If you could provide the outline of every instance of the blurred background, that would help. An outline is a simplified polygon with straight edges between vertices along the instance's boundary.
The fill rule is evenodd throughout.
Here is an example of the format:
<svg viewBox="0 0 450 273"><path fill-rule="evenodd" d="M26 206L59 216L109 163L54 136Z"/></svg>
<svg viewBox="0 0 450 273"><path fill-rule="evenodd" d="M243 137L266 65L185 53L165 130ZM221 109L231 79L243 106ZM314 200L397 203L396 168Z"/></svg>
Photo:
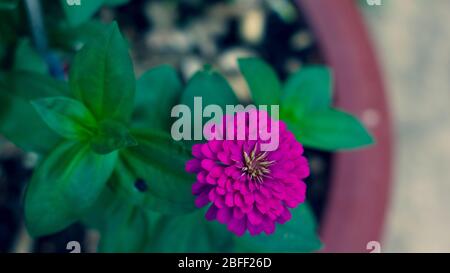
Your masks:
<svg viewBox="0 0 450 273"><path fill-rule="evenodd" d="M450 229L450 57L450 1L446 0L423 1L419 0L383 0L383 6L368 6L361 2L360 5L379 59L388 93L387 93L394 125L394 179L390 204L382 247L383 251L404 252L450 252L450 237L448 233Z"/></svg>

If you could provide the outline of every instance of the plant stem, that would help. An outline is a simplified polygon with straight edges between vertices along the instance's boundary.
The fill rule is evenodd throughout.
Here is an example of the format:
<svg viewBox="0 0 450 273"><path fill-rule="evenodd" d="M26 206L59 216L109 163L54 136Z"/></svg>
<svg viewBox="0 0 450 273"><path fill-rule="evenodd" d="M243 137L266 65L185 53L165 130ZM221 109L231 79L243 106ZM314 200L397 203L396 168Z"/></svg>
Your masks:
<svg viewBox="0 0 450 273"><path fill-rule="evenodd" d="M30 28L32 32L33 42L39 54L43 57L46 62L50 72L52 76L58 79L64 79L65 77L64 71L60 62L55 54L48 49L48 42L42 15L41 4L39 0L25 0L25 5L27 12L30 24Z"/></svg>

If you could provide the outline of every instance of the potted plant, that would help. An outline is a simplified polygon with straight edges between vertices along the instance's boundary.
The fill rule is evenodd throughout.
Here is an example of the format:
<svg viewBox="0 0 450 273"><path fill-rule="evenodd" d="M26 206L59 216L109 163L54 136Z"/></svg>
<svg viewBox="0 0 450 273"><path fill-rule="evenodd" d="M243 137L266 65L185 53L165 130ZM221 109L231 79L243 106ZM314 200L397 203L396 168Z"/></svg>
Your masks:
<svg viewBox="0 0 450 273"><path fill-rule="evenodd" d="M242 236L241 218L226 218L214 200L219 197L210 196L208 200L219 208L206 211L195 208L191 187L197 197L195 204L203 203L202 192L197 192L191 184L196 178L184 171L185 163L200 146L190 141L176 142L170 138L171 123L170 108L179 103L187 105L192 111L196 96L202 98L206 105L215 104L220 106L252 103L256 105L280 105L280 117L299 142L308 147L329 151L361 147L372 143L372 137L354 117L332 106L333 75L336 80L337 93L334 98L340 108L354 111L345 104L340 104L342 71L361 67L358 63L345 68L339 63L335 65L333 51L327 52L329 37L314 12L324 9L309 1L300 1L300 6L313 30L323 54L314 46L306 46L307 56L319 55L314 64L330 63L333 72L323 66L305 67L288 74L276 60L285 59L271 39L259 40L245 34L245 22L241 31L243 36L256 52L272 63L276 70L259 58L241 58L239 68L248 85L250 96L239 101L226 79L208 65L194 74L183 72L185 84L170 66L158 66L143 73L136 82L126 44L116 24L96 25L95 39L85 38L83 49L67 59L69 84L49 78L39 65L22 65L4 73L2 84L3 97L7 107L3 120L18 122L24 118L35 127L35 138L23 134L7 121L2 126L2 132L20 147L39 152L42 156L27 189L25 200L25 218L28 229L33 235L40 236L59 231L78 221L101 232L99 251L111 252L146 251L154 252L215 251L285 251L294 252L317 251L320 247L313 212L307 204L292 210L292 220L281 218L276 220L286 224L274 226L263 207L254 213L247 211L248 219L246 226L252 235L264 232L272 235ZM320 224L321 235L326 251L362 251L361 245L371 234L376 239L382 213L378 210L378 218L354 240L345 244L338 240L335 232L350 234L350 228L336 219L343 216L352 220L361 214L348 214L363 203L366 197L354 194L360 184L342 193L342 179L349 183L346 175L363 174L367 165L361 165L357 170L341 167L346 157L361 156L377 147L331 158L330 154L307 149L306 158L324 158L326 173L332 171L328 201L313 208L316 213L324 206L324 217ZM281 27L294 28L298 25L292 21L292 4L286 1L267 1L266 7L276 13L266 31ZM63 1L62 5L71 28L80 26L104 4L118 4L113 1L100 1L91 7L71 8ZM362 118L369 127L380 121L384 114L378 107L365 109ZM253 169L254 164L276 164L248 151L241 160ZM231 31L221 37L222 43L237 42ZM211 170L192 167L195 162L186 164L187 171L198 173ZM226 230L225 225L204 220L204 213L210 218L226 224L237 236ZM369 186L370 198L384 196L384 191L373 191ZM312 174L308 183L313 186L316 175L311 161ZM149 40L151 46L160 38L157 31ZM275 172L275 166L266 167L259 171ZM357 162L370 164L372 158L361 160L357 157ZM259 213L263 213L264 227L259 224ZM18 56L13 62L20 64L20 51L15 50ZM192 44L200 46L208 43L208 39ZM200 48L202 56L208 55L208 49ZM209 5L199 5L196 10L208 9ZM227 205L238 206L239 197L235 200ZM45 51L41 56L47 57L47 65L52 63ZM353 93L344 95L353 99L359 97ZM342 194L352 197L342 202ZM299 196L295 207L305 198ZM127 30L127 18L121 18ZM181 0L179 8L186 8ZM295 194L301 194L301 190L296 188ZM303 165L298 165L297 176ZM52 209L54 214L45 214Z"/></svg>

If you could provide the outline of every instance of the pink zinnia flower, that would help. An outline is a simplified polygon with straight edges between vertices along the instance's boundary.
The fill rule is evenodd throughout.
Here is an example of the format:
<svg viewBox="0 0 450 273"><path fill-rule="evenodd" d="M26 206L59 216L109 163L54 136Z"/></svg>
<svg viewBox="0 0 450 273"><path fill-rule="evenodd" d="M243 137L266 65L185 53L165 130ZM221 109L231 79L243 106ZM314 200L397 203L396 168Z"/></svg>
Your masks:
<svg viewBox="0 0 450 273"><path fill-rule="evenodd" d="M261 151L261 144L267 142L258 137L254 140L211 140L203 144L197 144L192 147L192 153L195 158L187 162L186 171L197 174L197 179L192 188L193 194L197 196L195 201L196 207L203 207L210 204L206 214L206 220L215 220L227 225L228 229L241 237L247 229L251 235L257 235L264 231L267 235L274 232L276 223L282 224L291 219L290 208L294 208L305 201L306 186L303 181L309 174L309 167L306 159L303 155L303 147L295 138L292 132L288 131L285 124L281 121L274 121L264 111L263 115L270 129L272 122L277 122L279 126L279 147L273 151ZM246 121L246 137L254 129ZM217 127L225 130L225 117L222 126ZM237 124L237 114L234 118L236 130ZM256 114L263 112L255 110Z"/></svg>

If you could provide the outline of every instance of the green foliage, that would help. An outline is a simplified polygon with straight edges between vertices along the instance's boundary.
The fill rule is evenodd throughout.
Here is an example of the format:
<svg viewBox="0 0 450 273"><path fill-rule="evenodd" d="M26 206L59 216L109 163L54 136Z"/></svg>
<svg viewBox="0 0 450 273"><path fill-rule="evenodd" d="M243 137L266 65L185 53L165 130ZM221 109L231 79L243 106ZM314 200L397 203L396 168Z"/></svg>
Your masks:
<svg viewBox="0 0 450 273"><path fill-rule="evenodd" d="M45 159L35 172L26 192L25 201L25 218L28 231L34 236L40 236L50 234L60 230L80 219L93 204L102 191L107 180L112 173L117 155L117 153L112 153L105 156L96 154L92 152L86 143L69 141L60 145L51 153Z"/></svg>
<svg viewBox="0 0 450 273"><path fill-rule="evenodd" d="M96 213L92 216L97 217L101 216L103 225L100 228L102 236L98 248L98 252L111 253L143 252L146 246L148 240L147 236L149 227L149 222L146 212L138 207L130 203L128 198L123 198L119 197L109 189L106 189L99 200L104 202L101 204L97 204Z"/></svg>
<svg viewBox="0 0 450 273"><path fill-rule="evenodd" d="M146 72L136 81L127 45L115 23L106 26L92 22L86 22L102 5L121 5L128 0L101 0L83 1L82 5L69 6L65 0L60 1L70 25L59 25L52 30L51 43L73 47L80 40L84 46L76 55L70 67L68 83L56 80L48 76L47 64L33 48L29 39L16 36L18 18L16 1L8 1L0 4L0 14L6 13L13 24L4 24L4 17L0 18L0 50L7 53L9 45L17 42L9 71L0 73L0 133L23 149L40 153L42 158L28 186L25 197L25 222L32 236L41 236L57 232L78 221L101 231L100 252L227 252L231 251L252 252L308 252L317 250L321 247L312 213L307 203L293 210L293 219L283 225L278 225L275 234L269 235L235 237L224 225L204 220L205 209L195 209L191 187L196 177L185 172L185 162L191 158L190 143L174 142L169 135L172 107L180 102L193 109L195 97L201 97L204 105L216 104L222 107L239 104L234 92L224 77L209 68L197 72L188 82L185 89L174 69L163 64ZM373 143L373 139L361 123L350 114L332 108L332 79L329 69L320 66L302 69L290 77L284 87L272 68L262 60L252 58L239 60L239 66L251 91L251 96L256 104L280 104L281 115L300 142L310 147L326 150L357 148ZM64 33L68 29L73 29L77 40ZM91 34L84 31L92 23L95 27Z"/></svg>
<svg viewBox="0 0 450 273"><path fill-rule="evenodd" d="M279 104L281 93L281 85L275 72L269 65L260 59L256 58L249 58L245 59L241 59L238 61L240 69L246 80L250 88L253 101L258 105L274 105Z"/></svg>
<svg viewBox="0 0 450 273"><path fill-rule="evenodd" d="M307 118L301 119L295 122L291 122L288 124L298 139L301 140L304 145L324 150L349 149L362 147L373 143L373 138L355 117L345 112L333 109L326 110L310 113Z"/></svg>
<svg viewBox="0 0 450 273"><path fill-rule="evenodd" d="M39 73L46 74L48 69L46 64L42 58L34 49L31 45L31 40L25 39L20 40L15 53L15 57L13 70L18 71L30 71Z"/></svg>
<svg viewBox="0 0 450 273"><path fill-rule="evenodd" d="M202 131L203 129L202 125L206 123L209 119L204 117L201 124L195 121L194 100L196 97L202 99L202 106L214 104L220 106L224 114L226 110L226 105L237 105L239 102L233 90L224 77L218 73L209 69L204 69L204 70L197 72L189 81L181 97L181 104L187 105L191 109L192 117L192 131ZM192 140L190 144L196 143Z"/></svg>
<svg viewBox="0 0 450 273"><path fill-rule="evenodd" d="M138 95L146 101L155 105L156 112L137 104L136 108L140 122L151 124L155 118L160 118L159 130L129 130L130 116L134 110L135 96L135 81L131 61L124 41L116 25L112 23L99 38L85 46L76 57L69 76L69 85L41 75L39 71L10 73L2 86L8 97L17 96L21 99L11 99L15 103L21 102L16 112L6 111L11 115L11 120L18 121L20 108L31 110L23 113L23 119L36 118L32 123L40 126L36 133L46 132L56 136L57 141L45 152L46 156L38 167L28 188L25 200L25 216L28 229L36 237L56 232L79 220L84 219L95 204L109 202L104 200L105 185L115 188L116 199L125 198L126 204L114 205L114 221L103 229L105 238L100 250L135 250L128 238L147 222L146 210L167 214L181 214L194 210L193 197L190 190L194 177L183 170L191 152L182 145L174 142L164 130L168 131L170 122L167 116L181 94L181 84L173 69L162 66L145 73L141 80ZM136 180L143 180L149 190L139 191L135 186ZM107 239L117 233L124 236L123 244ZM13 134L10 139L17 143L23 139ZM160 104L156 95L163 95L163 99ZM36 93L29 93L30 87L36 88ZM142 239L137 237L135 243L142 243ZM25 142L30 145L30 135ZM53 214L45 215L52 208ZM137 214L145 217L134 218ZM116 159L119 149L120 159ZM19 128L12 133L21 132Z"/></svg>
<svg viewBox="0 0 450 273"><path fill-rule="evenodd" d="M65 83L55 80L48 76L29 72L21 71L23 72L11 72L6 75L3 85L0 85L0 100L5 103L5 108L0 116L0 132L13 142L18 146L26 150L45 154L49 152L61 141L61 137L48 127L35 110L29 101L47 97L63 96L68 94L68 89Z"/></svg>
<svg viewBox="0 0 450 273"><path fill-rule="evenodd" d="M35 100L31 102L46 124L58 134L68 139L81 140L87 139L94 134L94 128L97 127L95 119L87 108L80 102L76 100L64 97L49 97L51 98L46 98Z"/></svg>
<svg viewBox="0 0 450 273"><path fill-rule="evenodd" d="M289 221L282 225L277 225L277 228L274 234L268 236L264 234L257 236L251 236L247 234L242 237L235 237L236 249L239 252L292 252L296 253L301 252L311 252L319 250L322 245L318 237L314 216L310 208L307 204L303 204L292 210L292 219Z"/></svg>
<svg viewBox="0 0 450 273"><path fill-rule="evenodd" d="M136 90L135 107L132 120L135 127L150 127L162 130L168 130L171 125L171 109L178 101L182 93L182 84L176 71L171 67L167 65L162 65L149 70L138 79L136 86Z"/></svg>
<svg viewBox="0 0 450 273"><path fill-rule="evenodd" d="M97 119L101 120L107 118L122 122L127 122L133 110L135 86L135 81L132 62L128 52L127 44L121 35L116 23L112 23L101 36L87 44L83 48L76 56L70 72L69 81L71 91L75 97L84 103Z"/></svg>
<svg viewBox="0 0 450 273"><path fill-rule="evenodd" d="M113 151L128 147L135 146L137 145L135 138L131 135L129 130L125 124L112 120L103 120L99 122L96 135L93 138L91 142L91 146L94 151L100 154L107 154Z"/></svg>
<svg viewBox="0 0 450 273"><path fill-rule="evenodd" d="M127 197L135 204L159 213L174 214L185 213L194 210L194 199L191 193L191 188L192 182L196 179L192 175L185 172L184 168L186 161L191 158L189 151L182 145L173 141L169 134L158 133L154 131L145 131L140 130L132 132L140 145L128 148L121 151L121 161L116 168L117 172L113 178L113 185L126 192ZM136 189L135 184L138 180L145 184L146 190L141 192Z"/></svg>
<svg viewBox="0 0 450 273"><path fill-rule="evenodd" d="M233 244L232 235L223 225L216 222L210 222L204 219L205 210L198 210L195 212L175 217L153 213L147 215L150 225L148 239L148 244L145 251L150 252L174 252L178 253L189 252L199 253L206 252L229 252L233 251Z"/></svg>
<svg viewBox="0 0 450 273"><path fill-rule="evenodd" d="M207 105L214 104L219 105L225 112L225 105L236 105L238 101L236 96L226 79L217 72L206 69L196 73L189 81L185 90L181 98L181 103L187 105L194 113L194 97L201 97L202 99L203 105Z"/></svg>
<svg viewBox="0 0 450 273"><path fill-rule="evenodd" d="M321 66L312 66L310 67L306 67L299 70L288 79L285 86L283 96L283 105L287 110L287 111L296 109L293 114L297 114L299 118L307 112L311 112L330 108L332 97L332 76L329 68Z"/></svg>

